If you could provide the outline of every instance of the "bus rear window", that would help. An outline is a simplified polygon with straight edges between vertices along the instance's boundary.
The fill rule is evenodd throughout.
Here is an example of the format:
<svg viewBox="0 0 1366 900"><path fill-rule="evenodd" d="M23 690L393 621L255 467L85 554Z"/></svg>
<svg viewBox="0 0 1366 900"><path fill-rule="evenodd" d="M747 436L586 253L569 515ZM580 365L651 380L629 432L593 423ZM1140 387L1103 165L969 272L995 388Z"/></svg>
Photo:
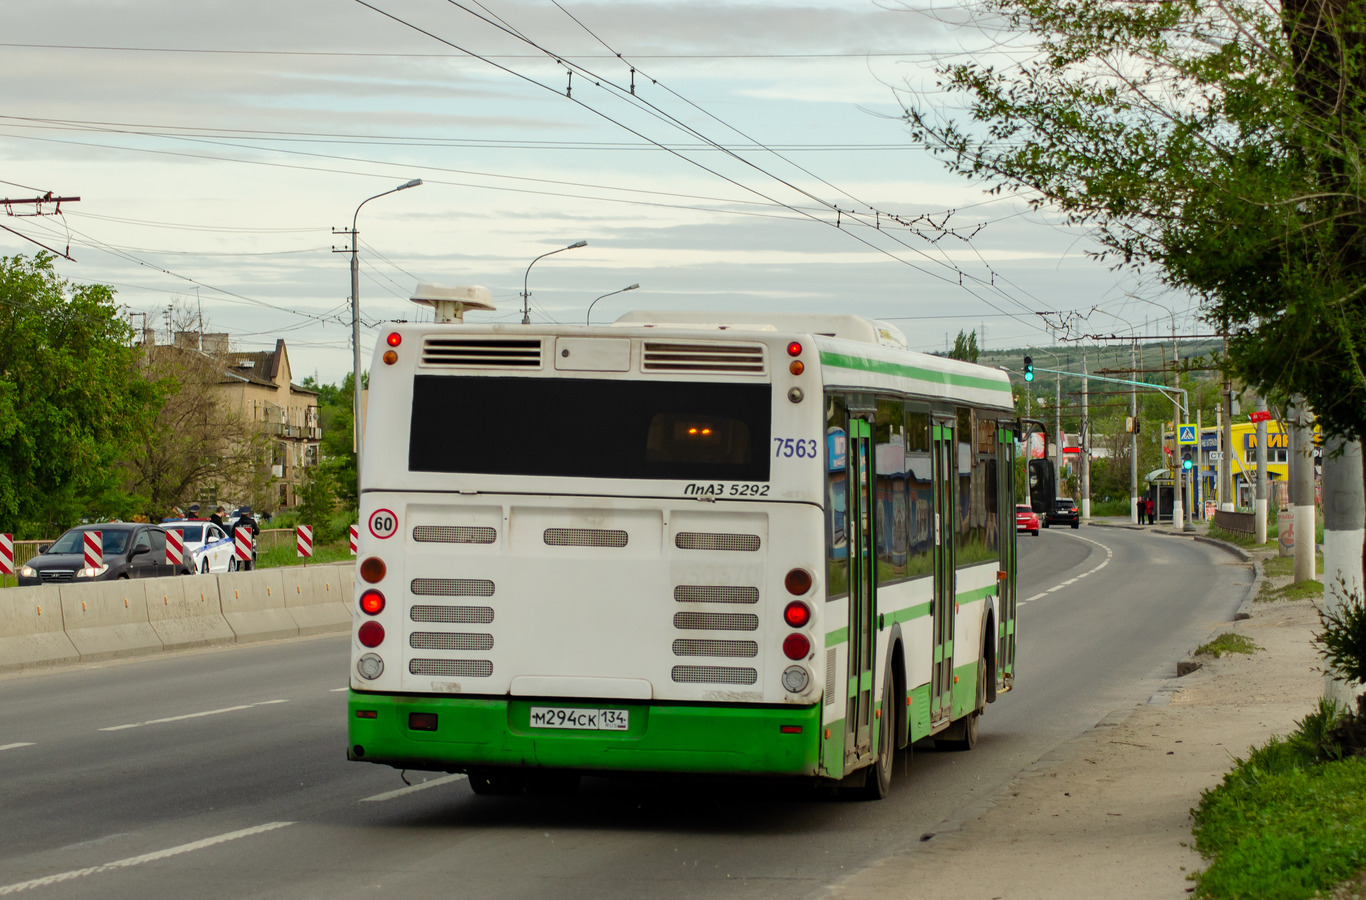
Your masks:
<svg viewBox="0 0 1366 900"><path fill-rule="evenodd" d="M413 471L509 475L642 479L767 481L769 477L769 446L772 391L768 384L756 384L507 377L472 378L418 374L414 381L409 467Z"/></svg>

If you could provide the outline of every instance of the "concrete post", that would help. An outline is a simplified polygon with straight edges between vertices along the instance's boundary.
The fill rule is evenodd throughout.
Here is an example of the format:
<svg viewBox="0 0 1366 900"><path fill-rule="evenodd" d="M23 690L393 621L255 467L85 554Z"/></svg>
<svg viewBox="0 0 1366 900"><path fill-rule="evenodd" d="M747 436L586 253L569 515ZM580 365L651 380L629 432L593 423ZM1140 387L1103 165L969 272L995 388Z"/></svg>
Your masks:
<svg viewBox="0 0 1366 900"><path fill-rule="evenodd" d="M1363 464L1361 443L1336 437L1325 444L1322 460L1323 505L1325 522L1324 553L1324 609L1331 612L1341 608L1353 594L1360 603L1366 581L1363 571L1363 545L1366 540L1366 492L1363 488ZM1358 690L1325 671L1325 697L1333 700L1353 710Z"/></svg>
<svg viewBox="0 0 1366 900"><path fill-rule="evenodd" d="M1079 430L1079 450L1081 507L1080 512L1081 519L1089 521L1091 500L1090 481L1090 462L1089 393L1089 379L1082 377L1082 412ZM1083 377L1088 374L1086 352L1083 348Z"/></svg>
<svg viewBox="0 0 1366 900"><path fill-rule="evenodd" d="M1292 401L1292 410L1287 424L1290 428L1289 485L1294 531L1294 582L1315 579L1316 536L1312 426L1312 413L1301 395L1295 395Z"/></svg>

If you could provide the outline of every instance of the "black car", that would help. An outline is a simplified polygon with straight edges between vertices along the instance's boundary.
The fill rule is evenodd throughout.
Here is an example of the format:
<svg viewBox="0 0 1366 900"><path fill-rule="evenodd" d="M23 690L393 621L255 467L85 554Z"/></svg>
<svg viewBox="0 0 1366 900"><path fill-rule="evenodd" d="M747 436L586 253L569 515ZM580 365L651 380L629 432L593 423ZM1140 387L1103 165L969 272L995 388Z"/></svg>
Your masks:
<svg viewBox="0 0 1366 900"><path fill-rule="evenodd" d="M50 545L39 545L39 554L17 569L19 585L65 584L133 578L144 578L190 573L183 563L178 569L166 562L166 532L159 527L143 523L109 522L84 525L68 530ZM98 567L86 567L84 555L85 533L94 531L101 532L102 564Z"/></svg>
<svg viewBox="0 0 1366 900"><path fill-rule="evenodd" d="M1044 527L1065 524L1070 525L1073 529L1079 528L1079 511L1075 501L1066 497L1060 497L1055 499L1053 508L1045 514L1043 523Z"/></svg>

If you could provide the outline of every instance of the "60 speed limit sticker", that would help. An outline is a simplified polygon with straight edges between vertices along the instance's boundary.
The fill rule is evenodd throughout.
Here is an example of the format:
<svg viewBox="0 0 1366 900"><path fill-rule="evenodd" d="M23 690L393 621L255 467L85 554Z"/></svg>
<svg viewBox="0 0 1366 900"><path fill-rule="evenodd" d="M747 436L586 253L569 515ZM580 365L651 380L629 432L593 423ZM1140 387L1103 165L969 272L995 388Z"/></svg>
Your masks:
<svg viewBox="0 0 1366 900"><path fill-rule="evenodd" d="M388 539L396 534L398 527L398 516L389 509L378 509L370 516L368 526L371 534L380 539Z"/></svg>

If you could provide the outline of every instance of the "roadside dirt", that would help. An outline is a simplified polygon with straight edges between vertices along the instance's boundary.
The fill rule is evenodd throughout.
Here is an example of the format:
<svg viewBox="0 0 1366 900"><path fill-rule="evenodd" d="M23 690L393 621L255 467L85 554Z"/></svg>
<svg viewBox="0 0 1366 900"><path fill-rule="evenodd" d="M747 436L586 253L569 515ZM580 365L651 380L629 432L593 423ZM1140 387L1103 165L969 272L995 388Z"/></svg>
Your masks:
<svg viewBox="0 0 1366 900"><path fill-rule="evenodd" d="M1253 655L1197 656L1201 669L1173 681L1146 704L1111 718L1037 762L982 814L953 831L936 831L933 838L833 886L827 896L847 900L912 896L955 896L967 900L1055 898L1180 898L1194 889L1187 876L1205 865L1192 846L1190 813L1204 790L1217 785L1236 759L1275 735L1288 734L1312 710L1324 687L1321 665L1311 640L1319 619L1311 601L1257 603L1250 597L1240 611L1250 616L1218 629L1247 636L1261 649Z"/></svg>

